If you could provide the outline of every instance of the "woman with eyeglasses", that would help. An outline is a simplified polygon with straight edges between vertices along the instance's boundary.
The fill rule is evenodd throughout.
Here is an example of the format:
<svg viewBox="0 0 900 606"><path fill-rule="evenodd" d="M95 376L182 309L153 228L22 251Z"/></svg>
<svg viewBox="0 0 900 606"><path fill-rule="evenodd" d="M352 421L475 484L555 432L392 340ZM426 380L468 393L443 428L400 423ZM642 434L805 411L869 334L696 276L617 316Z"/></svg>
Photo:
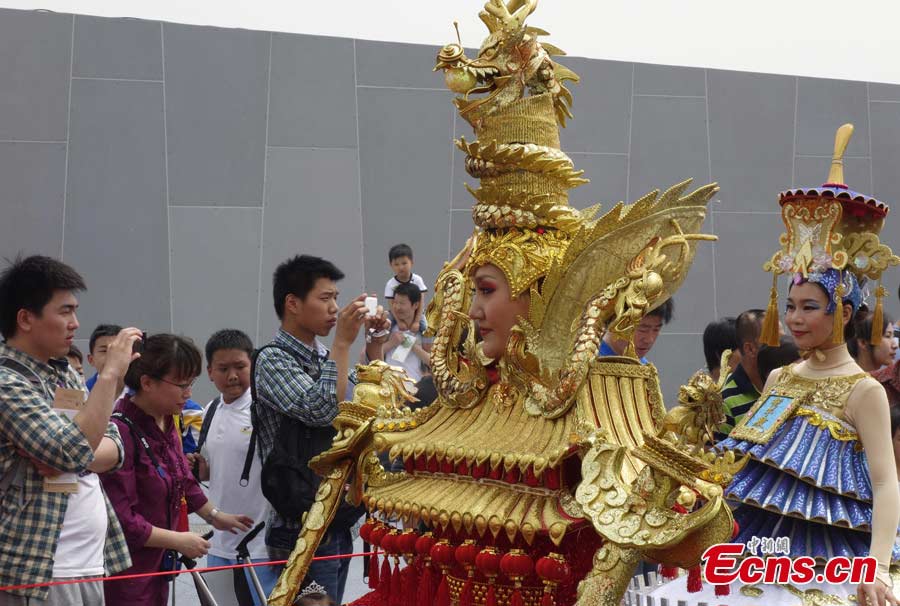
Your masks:
<svg viewBox="0 0 900 606"><path fill-rule="evenodd" d="M120 469L103 475L101 480L123 528L132 559L132 567L122 574L136 574L176 569L175 562L181 553L190 558L201 558L208 550L209 542L188 529L187 514L194 511L218 530L247 531L254 523L249 517L221 512L206 497L197 483L183 454L179 436L173 417L179 414L191 394L192 384L201 371L201 354L190 339L170 334L157 334L146 339L139 357L131 363L125 377L127 392L117 403L112 420L118 426L123 442L123 464ZM169 576L158 576L105 583L106 604L127 604L135 606L163 606L167 601Z"/></svg>

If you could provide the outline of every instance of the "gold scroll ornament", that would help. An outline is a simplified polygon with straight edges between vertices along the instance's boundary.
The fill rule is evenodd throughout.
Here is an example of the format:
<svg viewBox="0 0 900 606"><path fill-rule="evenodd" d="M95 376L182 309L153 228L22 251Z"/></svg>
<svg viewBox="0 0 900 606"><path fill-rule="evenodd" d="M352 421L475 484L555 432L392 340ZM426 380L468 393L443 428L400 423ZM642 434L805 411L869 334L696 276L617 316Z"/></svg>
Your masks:
<svg viewBox="0 0 900 606"><path fill-rule="evenodd" d="M372 423L377 411L386 415L392 412L410 413L405 404L417 401L406 387L410 380L403 368L393 367L377 359L368 365L356 367L359 382L354 389L353 401L340 403L338 415L333 422L337 432L331 448L310 460L310 467L323 478L315 496L314 502L306 515L296 543L288 562L268 600L269 606L291 606L321 541L345 496L344 487L353 479L347 499L357 505L361 500L366 455L372 448ZM359 467L354 475L354 465Z"/></svg>

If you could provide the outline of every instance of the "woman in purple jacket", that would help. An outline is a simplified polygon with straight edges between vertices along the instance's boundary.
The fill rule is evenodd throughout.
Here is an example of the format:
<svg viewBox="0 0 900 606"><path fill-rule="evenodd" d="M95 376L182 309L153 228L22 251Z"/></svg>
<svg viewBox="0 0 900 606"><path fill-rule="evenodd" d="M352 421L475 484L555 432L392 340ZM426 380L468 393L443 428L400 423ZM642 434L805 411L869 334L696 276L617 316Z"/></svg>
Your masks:
<svg viewBox="0 0 900 606"><path fill-rule="evenodd" d="M131 363L125 377L129 393L118 401L112 420L118 425L124 448L124 463L119 470L102 475L101 481L122 525L134 564L122 574L134 574L170 570L178 552L194 559L206 554L209 545L201 536L188 531L187 512L196 512L216 529L234 532L248 530L254 522L246 516L219 512L200 489L183 454L178 433L173 421L191 395L192 384L201 371L201 354L189 339L169 334L157 334L146 339L140 357ZM168 575L105 583L105 598L108 605L164 606L168 595Z"/></svg>

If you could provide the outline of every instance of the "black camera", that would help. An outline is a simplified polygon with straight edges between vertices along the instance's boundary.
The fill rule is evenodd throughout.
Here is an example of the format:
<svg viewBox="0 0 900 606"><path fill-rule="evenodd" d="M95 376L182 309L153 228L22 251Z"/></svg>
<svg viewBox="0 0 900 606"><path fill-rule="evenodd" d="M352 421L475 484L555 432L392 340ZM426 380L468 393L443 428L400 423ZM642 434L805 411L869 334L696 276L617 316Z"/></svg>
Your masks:
<svg viewBox="0 0 900 606"><path fill-rule="evenodd" d="M147 340L148 336L146 332L142 332L141 339L134 341L133 346L133 353L143 353L145 341Z"/></svg>

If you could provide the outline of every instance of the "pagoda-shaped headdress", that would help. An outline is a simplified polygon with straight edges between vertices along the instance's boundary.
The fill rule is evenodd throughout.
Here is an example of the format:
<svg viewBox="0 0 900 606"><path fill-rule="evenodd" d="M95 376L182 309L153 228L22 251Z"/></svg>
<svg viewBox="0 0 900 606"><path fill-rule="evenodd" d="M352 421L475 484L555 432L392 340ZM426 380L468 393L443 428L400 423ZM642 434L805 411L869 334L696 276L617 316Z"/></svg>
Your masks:
<svg viewBox="0 0 900 606"><path fill-rule="evenodd" d="M880 281L875 291L876 303L873 315L872 341L876 344L883 330L883 299L886 291L880 283L881 276L888 266L900 264L900 259L878 238L889 210L886 205L872 197L853 191L844 183L843 156L853 132L852 124L845 124L837 130L831 166L826 183L819 188L799 188L782 192L778 199L786 232L780 236L781 247L764 266L765 270L773 273L773 283L760 341L773 347L779 344L778 296L777 287L778 275L789 274L795 283L807 281L820 284L827 292L830 300L827 311L834 314L833 342L843 342L842 304L850 304L855 312L862 302L864 289L868 281Z"/></svg>

